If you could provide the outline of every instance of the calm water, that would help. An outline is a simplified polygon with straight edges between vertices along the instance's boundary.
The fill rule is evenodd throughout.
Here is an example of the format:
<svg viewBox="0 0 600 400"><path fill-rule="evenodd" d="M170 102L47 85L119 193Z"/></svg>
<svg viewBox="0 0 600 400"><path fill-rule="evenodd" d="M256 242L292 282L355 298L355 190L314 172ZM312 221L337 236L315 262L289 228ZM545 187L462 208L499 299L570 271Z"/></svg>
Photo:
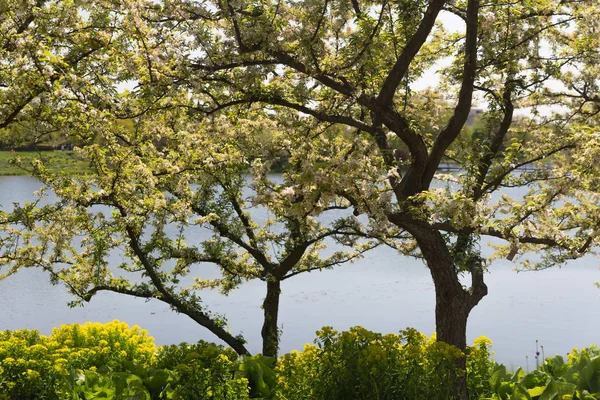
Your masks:
<svg viewBox="0 0 600 400"><path fill-rule="evenodd" d="M559 268L538 272L515 273L514 264L504 260L494 262L486 279L490 294L472 311L468 329L468 340L484 335L492 339L497 360L510 366L525 365L525 356L529 355L529 367L535 365L535 339L544 347L546 355L565 354L573 347L584 347L594 343L600 344L600 290L592 283L600 280L600 259L589 257ZM281 350L287 352L313 341L315 331L325 324L340 330L359 324L369 329L386 333L412 327L428 334L434 333L434 290L428 270L418 261L400 256L390 249L380 247L355 264L328 271L300 275L283 283L282 290L280 321L283 331ZM0 283L0 330L11 329L36 328L45 334L51 333L51 328L66 323L93 321L107 322L116 319L139 325L149 331L159 345L183 341L214 340L212 335L185 316L175 314L165 304L103 292L83 308L70 309L65 305L71 298L62 286L52 286L43 272L32 269L23 271ZM210 290L202 296L208 308L225 315L233 333L243 333L251 351L258 352L260 348L261 303L264 296L264 288L261 282L250 282L226 297ZM13 203L30 199L32 192L40 187L39 181L26 177L0 177L0 203L6 211Z"/></svg>

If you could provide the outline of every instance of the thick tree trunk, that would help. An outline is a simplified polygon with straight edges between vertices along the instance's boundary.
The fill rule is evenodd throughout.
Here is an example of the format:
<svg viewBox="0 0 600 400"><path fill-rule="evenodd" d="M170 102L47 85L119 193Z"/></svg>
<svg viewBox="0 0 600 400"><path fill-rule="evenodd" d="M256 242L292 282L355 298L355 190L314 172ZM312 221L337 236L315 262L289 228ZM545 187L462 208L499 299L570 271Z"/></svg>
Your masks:
<svg viewBox="0 0 600 400"><path fill-rule="evenodd" d="M392 215L391 221L409 231L417 241L420 249L430 271L434 283L436 295L436 332L438 340L454 346L464 352L466 348L466 336L467 320L470 312L487 293L487 287L484 282L481 260L475 258L470 268L472 283L471 288L465 289L460 281L457 267L447 243L441 234L426 223L418 221L395 220ZM454 378L454 394L462 400L467 400L469 397L466 378L466 374L457 374ZM467 360L463 358L456 361L460 369L465 370Z"/></svg>
<svg viewBox="0 0 600 400"><path fill-rule="evenodd" d="M479 264L471 269L472 285L470 289L464 289L458 277L454 263L449 263L439 259L438 255L425 256L434 280L436 295L436 332L438 340L452 345L465 352L467 346L466 339L467 320L470 312L487 293L487 287L483 280L483 273ZM469 399L466 376L466 360L463 356L457 362L457 367L465 372L454 377L454 393L461 399Z"/></svg>
<svg viewBox="0 0 600 400"><path fill-rule="evenodd" d="M267 292L263 303L264 319L261 334L263 342L262 354L265 356L277 356L279 345L278 318L279 306L279 300L281 291L280 287L281 283L279 280L267 280Z"/></svg>
<svg viewBox="0 0 600 400"><path fill-rule="evenodd" d="M472 307L468 301L468 295L463 289L459 292L453 292L447 291L442 288L438 289L436 284L436 330L437 340L452 345L465 352L466 348L466 337L467 321L469 313ZM458 398L467 400L469 396L466 377L466 358L462 357L455 362L459 369L465 372L464 374L458 374L453 377L453 392Z"/></svg>

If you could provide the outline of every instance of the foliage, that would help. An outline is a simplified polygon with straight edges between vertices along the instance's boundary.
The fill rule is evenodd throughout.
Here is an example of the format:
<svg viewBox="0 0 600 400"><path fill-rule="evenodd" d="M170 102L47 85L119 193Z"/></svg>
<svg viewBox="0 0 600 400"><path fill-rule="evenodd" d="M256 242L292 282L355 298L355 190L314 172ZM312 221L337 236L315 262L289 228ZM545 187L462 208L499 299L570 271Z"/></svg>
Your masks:
<svg viewBox="0 0 600 400"><path fill-rule="evenodd" d="M50 399L54 400L134 397L142 399L208 399L228 400L247 399L250 388L246 376L253 375L235 361L237 357L233 351L211 343L201 342L192 345L184 344L156 348L153 339L137 326L130 328L124 323L116 321L106 324L93 323L66 325L56 328L50 336L44 336L35 331L24 330L0 332L0 399Z"/></svg>
<svg viewBox="0 0 600 400"><path fill-rule="evenodd" d="M210 121L199 121L182 111L169 109L136 118L132 128L124 128L118 119L106 117L100 143L77 149L77 155L90 162L90 174L80 177L54 172L42 161L33 162L33 172L46 186L39 194L40 200L52 192L59 198L55 204L38 206L42 201L17 206L7 218L11 222L0 226L8 232L2 247L6 252L0 263L9 266L1 280L23 268L33 266L45 269L53 283L63 283L76 298L75 305L90 301L99 293L108 291L162 301L208 329L241 354L247 354L243 339L227 331L225 316L215 315L202 300L202 289L218 289L227 294L245 281L256 279L265 282L267 294L264 301L263 354L275 356L278 348L278 308L281 282L302 273L320 270L351 262L378 244L376 223L368 229L352 214L350 201L326 189L340 176L331 176L323 166L306 171L296 166L306 164L307 154L313 154L315 166L329 158L329 148L339 150L338 160L350 161L362 154L363 140L324 137L308 143L301 137L294 137L297 126L276 128L274 122L265 121L260 110L252 109L237 115L236 119L217 117ZM281 175L270 175L271 153L283 151L290 157ZM193 267L208 264L217 267L217 274ZM372 198L378 198L386 189L373 188ZM356 165L347 165L336 173L340 175ZM122 255L118 264L114 262L114 254Z"/></svg>
<svg viewBox="0 0 600 400"><path fill-rule="evenodd" d="M153 362L156 349L153 339L137 326L130 328L127 324L117 321L105 324L93 323L66 325L54 329L50 336L39 335L38 331L7 331L0 333L0 392L11 398L25 399L34 398L45 399L60 398L62 377L66 376L73 370L94 370L101 367L124 371L132 363L139 363L143 365L149 365Z"/></svg>
<svg viewBox="0 0 600 400"><path fill-rule="evenodd" d="M205 367L209 368L214 360L220 355L226 356L230 361L235 362L238 356L232 349L202 340L193 344L185 343L181 343L177 345L162 346L158 348L156 359L157 359L156 367L166 369L175 369L177 365L188 362L194 362Z"/></svg>
<svg viewBox="0 0 600 400"><path fill-rule="evenodd" d="M357 326L341 333L327 326L318 332L314 345L306 345L303 352L293 351L276 359L259 355L238 357L231 349L204 341L155 348L152 339L142 330L116 321L106 324L63 325L47 337L30 330L0 332L0 399L5 400L73 400L109 398L133 398L151 400L240 400L253 398L266 400L343 399L453 399L453 376L466 375L471 398L484 400L600 400L600 350L594 346L581 350L573 349L566 362L561 356L548 357L539 369L527 374L520 367L512 374L492 360L491 341L484 337L478 338L466 353L466 372L459 369L457 362L463 354L457 349L411 329L395 334L382 335Z"/></svg>
<svg viewBox="0 0 600 400"><path fill-rule="evenodd" d="M518 399L535 400L555 399L584 400L600 399L600 353L595 345L582 350L574 349L568 356L567 362L559 355L547 358L539 369L527 374L519 367L514 374L508 373L503 365L496 365L489 381L490 392L481 398L500 400L514 400Z"/></svg>
<svg viewBox="0 0 600 400"><path fill-rule="evenodd" d="M449 399L453 397L451 376L461 372L457 370L455 362L461 355L460 351L446 344L427 337L413 329L402 331L397 335L393 334L383 335L358 327L339 333L328 326L317 332L316 346L306 345L303 352L294 351L281 357L276 369L278 376L278 394L281 399L366 399Z"/></svg>
<svg viewBox="0 0 600 400"><path fill-rule="evenodd" d="M280 1L92 0L20 2L0 0L0 22L0 129L22 126L39 133L63 132L83 144L96 143L81 150L94 163L92 177L78 180L52 174L39 162L33 172L59 196L60 205L40 210L29 204L3 217L3 258L9 275L24 267L42 267L84 301L104 290L162 300L215 333L241 354L248 353L242 340L224 330L224 318L212 315L196 290L213 286L228 292L246 279L260 279L272 287L263 305L266 313L263 340L270 356L277 352L277 310L281 279L350 261L369 249L351 236L365 233L356 215L367 214L378 236L406 255L424 258L436 286L437 337L465 351L468 314L487 293L484 273L489 263L479 251L486 237L500 239L495 256L522 261L522 268L546 268L584 255L600 246L597 160L600 152L597 16L599 0L457 1ZM218 264L222 278L199 276L192 286L178 286L193 265L205 262ZM281 157L291 161L281 184L265 175L268 165ZM326 232L354 249L323 259ZM318 218L325 210L347 208L348 217L325 227ZM463 129L476 102L483 110L477 136ZM209 230L213 238L201 243L184 243L189 227ZM127 247L119 275L106 261L107 253ZM250 209L264 207L275 217L263 223L252 220ZM441 160L454 160L460 171L454 175L437 173ZM445 29L441 15L456 16L462 23L458 32ZM506 187L528 188L520 199L498 192ZM414 83L421 78L432 82L432 87L420 91ZM137 282L125 278L132 270L145 275ZM89 211L99 204L111 208L108 214ZM244 184L249 164L254 167L250 185ZM460 385L461 396L466 397L466 382ZM438 79L430 79L432 70L439 70Z"/></svg>
<svg viewBox="0 0 600 400"><path fill-rule="evenodd" d="M67 354L68 364L64 367L69 368L87 369L93 366L105 366L112 369L121 370L129 363L134 363L142 365L152 365L156 348L153 337L148 336L148 332L136 326L130 327L124 322L114 321L106 324L88 322L82 325L76 324L64 325L59 328L55 328L49 338L48 346L49 350L61 353L64 348L71 349L71 353Z"/></svg>
<svg viewBox="0 0 600 400"><path fill-rule="evenodd" d="M63 359L59 362L54 360L42 343L46 340L36 331L25 330L12 332L8 331L0 333L0 399L26 399L45 398L54 399L52 392L57 376L62 369L64 364L67 360Z"/></svg>
<svg viewBox="0 0 600 400"><path fill-rule="evenodd" d="M253 356L242 356L239 362L239 368L236 375L243 377L247 380L249 387L249 394L250 398L272 399L276 398L276 387L277 381L276 374L274 370L277 360L275 357L270 357L259 355Z"/></svg>
<svg viewBox="0 0 600 400"><path fill-rule="evenodd" d="M178 345L164 346L158 349L156 368L174 371L177 375L177 380L174 385L173 398L178 399L189 399L194 398L210 400L234 400L248 398L249 387L247 378L243 376L234 377L235 371L238 366L236 362L237 354L231 350L215 344L202 341L195 344L182 343Z"/></svg>
<svg viewBox="0 0 600 400"><path fill-rule="evenodd" d="M486 394L490 393L490 381L496 367L496 363L491 359L492 353L491 349L492 343L487 337L480 337L474 340L473 345L467 348L466 355L466 360L467 380L469 391L469 395L474 399L480 399Z"/></svg>
<svg viewBox="0 0 600 400"><path fill-rule="evenodd" d="M176 399L172 388L176 374L170 371L139 367L132 364L130 369L136 372L126 371L113 372L106 368L98 370L73 370L68 378L62 377L65 388L61 396L70 396L74 399L83 399L87 400L105 398L133 398L143 400Z"/></svg>

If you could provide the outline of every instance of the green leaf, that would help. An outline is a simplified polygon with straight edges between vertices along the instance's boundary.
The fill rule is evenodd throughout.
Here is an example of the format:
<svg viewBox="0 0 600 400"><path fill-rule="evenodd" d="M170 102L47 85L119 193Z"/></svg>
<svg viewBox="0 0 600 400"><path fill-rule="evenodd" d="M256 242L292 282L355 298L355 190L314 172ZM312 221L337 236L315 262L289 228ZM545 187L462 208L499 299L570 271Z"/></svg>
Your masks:
<svg viewBox="0 0 600 400"><path fill-rule="evenodd" d="M499 387L497 391L497 392L499 396L502 400L506 400L510 398L510 396L513 392L513 386L515 385L508 382L502 382Z"/></svg>
<svg viewBox="0 0 600 400"><path fill-rule="evenodd" d="M529 394L532 398L535 397L539 396L543 393L544 393L547 388L547 386L538 386L531 389L527 389L527 390Z"/></svg>
<svg viewBox="0 0 600 400"><path fill-rule="evenodd" d="M531 397L526 388L522 385L518 383L515 383L513 387L513 393L511 397L510 396L510 400L531 400Z"/></svg>
<svg viewBox="0 0 600 400"><path fill-rule="evenodd" d="M544 388L548 384L551 379L550 375L540 370L535 370L522 378L520 382L524 387L528 389L532 389L543 386Z"/></svg>
<svg viewBox="0 0 600 400"><path fill-rule="evenodd" d="M557 381L553 379L548 385L546 389L539 398L538 400L557 400L562 399L564 395L571 395L571 396L575 393L575 389L576 385L569 383Z"/></svg>
<svg viewBox="0 0 600 400"><path fill-rule="evenodd" d="M523 367L518 367L518 368L515 372L510 381L514 383L521 381L525 374L522 368Z"/></svg>

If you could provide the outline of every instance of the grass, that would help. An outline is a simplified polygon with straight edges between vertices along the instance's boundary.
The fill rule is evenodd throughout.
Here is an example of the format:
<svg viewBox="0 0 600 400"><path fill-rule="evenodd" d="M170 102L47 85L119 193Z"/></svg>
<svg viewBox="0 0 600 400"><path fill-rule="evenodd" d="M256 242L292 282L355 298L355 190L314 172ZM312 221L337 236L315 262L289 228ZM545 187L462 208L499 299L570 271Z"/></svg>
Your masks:
<svg viewBox="0 0 600 400"><path fill-rule="evenodd" d="M68 174L79 175L89 171L89 163L81 159L72 151L15 152L4 151L0 151L0 176L17 175L30 175L31 166L33 160L40 159L44 161L50 170L57 172L63 172ZM13 162L17 157L21 159L21 165L17 165Z"/></svg>

